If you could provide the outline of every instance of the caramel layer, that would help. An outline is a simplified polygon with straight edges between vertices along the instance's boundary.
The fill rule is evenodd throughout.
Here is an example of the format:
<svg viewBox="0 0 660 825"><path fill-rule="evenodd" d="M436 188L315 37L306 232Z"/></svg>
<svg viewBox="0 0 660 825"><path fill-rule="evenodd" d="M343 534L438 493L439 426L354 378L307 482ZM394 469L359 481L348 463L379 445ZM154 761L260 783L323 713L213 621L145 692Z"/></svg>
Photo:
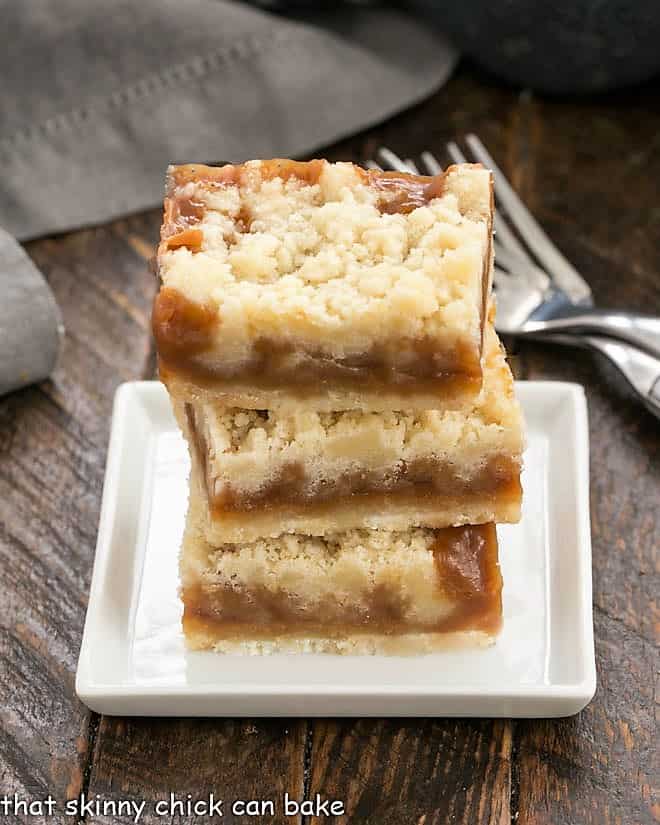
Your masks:
<svg viewBox="0 0 660 825"><path fill-rule="evenodd" d="M459 476L452 465L430 460L420 460L399 465L384 478L380 473L368 472L347 473L335 480L311 487L303 466L298 464L287 465L278 477L255 492L246 493L225 484L221 493L211 496L210 505L215 514L273 508L294 505L304 511L307 507L332 506L350 499L373 500L375 505L380 501L392 503L433 499L438 500L460 498L470 500L490 495L513 500L521 495L519 463L503 456L491 460L479 473L467 480ZM213 489L213 479L209 478L209 489Z"/></svg>
<svg viewBox="0 0 660 825"><path fill-rule="evenodd" d="M399 397L414 398L419 395L432 399L474 398L481 388L481 377L471 375L442 373L430 378L416 378L403 373L390 372L384 377L367 368L348 369L336 364L323 363L313 366L308 362L305 368L278 369L274 366L263 366L263 372L253 369L243 372L234 379L220 375L214 368L192 359L185 368L180 365L174 366L171 361L160 356L158 365L160 378L166 386L179 380L221 397L225 395L233 398L271 392L276 392L285 388L288 397L304 402L308 399L315 399L325 394L325 387L337 393L354 394L359 397L393 392Z"/></svg>
<svg viewBox="0 0 660 825"><path fill-rule="evenodd" d="M212 349L214 331L219 320L217 310L188 300L173 288L163 287L155 298L152 316L152 327L159 355L159 369L162 381L177 377L209 390L234 390L236 383L265 390L274 390L285 386L303 399L307 393L317 394L324 383L347 392L377 392L389 389L412 395L419 393L450 396L477 394L481 385L481 369L478 353L457 347L454 351L434 352L432 341L400 342L401 352L413 349L413 354L397 360L391 343L386 352L374 348L366 354L340 359L333 359L318 353L296 353L276 342L262 339L255 343L252 359L238 370L215 363L211 364L202 357Z"/></svg>
<svg viewBox="0 0 660 825"><path fill-rule="evenodd" d="M282 382L298 385L323 381L342 382L356 388L375 382L385 385L404 386L426 380L447 385L474 380L477 387L482 373L478 353L458 341L454 349L439 352L432 339L389 341L387 348L374 347L367 352L342 358L334 358L321 352L299 351L290 346L263 338L255 341L251 359L238 369L217 363L211 364L199 357L212 350L215 329L221 320L216 309L191 301L173 287L163 287L155 297L152 314L152 329L156 341L162 371L176 373L205 386L237 379L264 387L282 386Z"/></svg>
<svg viewBox="0 0 660 825"><path fill-rule="evenodd" d="M502 581L498 561L497 538L494 524L436 530L437 538L432 549L437 577L438 596L454 603L454 609L439 621L428 623L409 620L410 598L403 596L396 583L376 589L361 599L362 604L340 604L333 598L311 605L288 590L272 590L264 588L232 587L206 590L201 587L188 587L183 591L184 612L183 623L185 632L205 631L217 638L270 638L282 636L336 637L362 633L390 635L420 632L445 633L468 630L478 630L494 635L501 626L501 597Z"/></svg>

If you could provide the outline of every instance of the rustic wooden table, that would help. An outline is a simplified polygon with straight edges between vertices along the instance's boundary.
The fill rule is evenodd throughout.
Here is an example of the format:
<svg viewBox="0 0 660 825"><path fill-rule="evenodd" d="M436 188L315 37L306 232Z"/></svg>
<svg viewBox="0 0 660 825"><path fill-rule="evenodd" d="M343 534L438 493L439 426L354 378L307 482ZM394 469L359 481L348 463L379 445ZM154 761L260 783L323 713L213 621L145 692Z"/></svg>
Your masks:
<svg viewBox="0 0 660 825"><path fill-rule="evenodd" d="M594 702L575 718L547 721L396 719L246 720L132 719L100 717L76 701L74 681L93 558L113 394L118 382L154 376L154 359L148 316L156 283L147 268L157 234L160 214L156 210L107 225L29 244L28 250L49 280L64 313L67 333L63 356L52 380L0 400L0 540L4 594L0 606L0 791L38 800L50 792L61 801L81 794L148 800L141 822L161 822L150 805L170 792L202 799L211 791L227 799L261 799L320 794L346 801L348 816L326 821L365 823L515 823L522 824L650 823L660 818L660 803L652 785L658 777L653 691L658 668L657 553L660 543L660 424L637 404L612 368L587 352L520 344L513 360L519 377L563 379L583 383L588 395L591 438L591 493L594 569L594 616L599 686ZM590 280L598 302L624 308L660 312L660 99L656 83L630 93L574 102L544 100L501 87L467 67L427 103L326 151L330 158L364 160L382 143L409 157L471 130L479 133L559 246ZM300 818L234 819L225 808L224 821L296 821ZM42 817L8 816L4 821L40 822ZM70 822L60 809L48 822ZM112 817L84 817L95 822L113 822Z"/></svg>

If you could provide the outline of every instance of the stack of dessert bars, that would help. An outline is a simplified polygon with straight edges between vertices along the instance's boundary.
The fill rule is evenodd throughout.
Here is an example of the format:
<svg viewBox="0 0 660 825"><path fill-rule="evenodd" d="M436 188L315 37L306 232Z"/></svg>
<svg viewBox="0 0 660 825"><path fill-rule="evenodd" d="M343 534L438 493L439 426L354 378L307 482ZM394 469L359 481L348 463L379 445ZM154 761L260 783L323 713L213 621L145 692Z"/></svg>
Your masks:
<svg viewBox="0 0 660 825"><path fill-rule="evenodd" d="M157 265L160 284L152 315L161 374L191 453L189 507L180 560L184 634L190 647L228 652L306 651L342 653L417 653L465 642L492 641L501 624L501 582L495 523L519 520L522 423L509 368L493 326L490 288L492 265L492 178L481 165L454 165L435 178L363 169L347 162L270 160L218 167L186 165L170 167Z"/></svg>

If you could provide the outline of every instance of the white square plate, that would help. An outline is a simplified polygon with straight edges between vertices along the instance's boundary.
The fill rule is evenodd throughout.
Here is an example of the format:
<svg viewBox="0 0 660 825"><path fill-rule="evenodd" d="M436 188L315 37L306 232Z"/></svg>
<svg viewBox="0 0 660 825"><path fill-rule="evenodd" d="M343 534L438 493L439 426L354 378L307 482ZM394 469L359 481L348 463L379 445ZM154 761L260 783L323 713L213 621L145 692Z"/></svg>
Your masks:
<svg viewBox="0 0 660 825"><path fill-rule="evenodd" d="M186 507L188 460L186 447L176 427L165 389L155 381L123 384L116 393L95 563L76 681L78 697L97 713L129 715L308 716L468 716L553 717L577 713L593 696L596 683L592 625L587 414L582 387L560 382L517 382L517 392L526 414L528 439L524 476L524 515L520 524L498 527L503 578L504 628L493 647L412 657L308 655L236 656L186 651L180 626L181 608L177 593L177 558Z"/></svg>

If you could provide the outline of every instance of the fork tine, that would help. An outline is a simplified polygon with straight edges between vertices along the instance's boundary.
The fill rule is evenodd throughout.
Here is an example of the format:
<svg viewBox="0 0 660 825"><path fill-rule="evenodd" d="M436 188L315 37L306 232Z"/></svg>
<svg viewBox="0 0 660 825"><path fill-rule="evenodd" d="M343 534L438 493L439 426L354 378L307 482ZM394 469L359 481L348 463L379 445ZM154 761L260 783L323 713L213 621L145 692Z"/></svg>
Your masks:
<svg viewBox="0 0 660 825"><path fill-rule="evenodd" d="M495 266L493 274L494 291L497 307L495 323L496 330L501 333L508 333L515 332L543 302L543 296L540 290L530 284L524 273L514 272L508 273Z"/></svg>
<svg viewBox="0 0 660 825"><path fill-rule="evenodd" d="M498 236L503 245L516 253L527 261L531 262L531 258L518 239L508 225L501 213L496 208L494 216L494 225L496 236ZM456 143L453 141L447 144L447 152L455 163L466 163L467 159ZM499 199L499 194L496 181L496 194Z"/></svg>
<svg viewBox="0 0 660 825"><path fill-rule="evenodd" d="M493 267L493 284L495 287L502 286L502 282L508 278L508 273L498 267Z"/></svg>
<svg viewBox="0 0 660 825"><path fill-rule="evenodd" d="M521 258L513 250L496 242L495 247L495 258L499 264L503 265L511 274L515 274L523 278L532 286L544 292L551 286L551 278L531 260L527 257Z"/></svg>
<svg viewBox="0 0 660 825"><path fill-rule="evenodd" d="M405 164L408 168L413 174L419 174L419 171L416 165L412 159L408 158L406 158L404 162Z"/></svg>
<svg viewBox="0 0 660 825"><path fill-rule="evenodd" d="M532 258L513 232L502 214L496 210L494 217L494 226L496 235L501 242L501 245L509 250L528 263L533 263Z"/></svg>
<svg viewBox="0 0 660 825"><path fill-rule="evenodd" d="M421 154L421 160L428 174L433 175L437 175L442 173L442 167L432 153L428 151L426 151Z"/></svg>
<svg viewBox="0 0 660 825"><path fill-rule="evenodd" d="M450 157L453 162L459 164L468 162L467 159L456 142L452 141L447 143L447 151Z"/></svg>
<svg viewBox="0 0 660 825"><path fill-rule="evenodd" d="M410 170L402 159L392 151L386 147L380 147L377 152L378 157L386 168L389 167L394 170L402 172L410 172Z"/></svg>
<svg viewBox="0 0 660 825"><path fill-rule="evenodd" d="M373 160L367 160L365 164L367 168L372 170L383 171L381 166Z"/></svg>
<svg viewBox="0 0 660 825"><path fill-rule="evenodd" d="M506 248L528 263L533 263L532 258L525 248L516 237L501 212L495 210L495 215L493 223L495 227L495 234Z"/></svg>
<svg viewBox="0 0 660 825"><path fill-rule="evenodd" d="M466 137L466 142L474 157L492 170L495 181L496 196L520 234L541 263L545 266L559 287L575 302L591 300L591 289L571 264L554 245L514 191L503 174L479 139L473 133Z"/></svg>

